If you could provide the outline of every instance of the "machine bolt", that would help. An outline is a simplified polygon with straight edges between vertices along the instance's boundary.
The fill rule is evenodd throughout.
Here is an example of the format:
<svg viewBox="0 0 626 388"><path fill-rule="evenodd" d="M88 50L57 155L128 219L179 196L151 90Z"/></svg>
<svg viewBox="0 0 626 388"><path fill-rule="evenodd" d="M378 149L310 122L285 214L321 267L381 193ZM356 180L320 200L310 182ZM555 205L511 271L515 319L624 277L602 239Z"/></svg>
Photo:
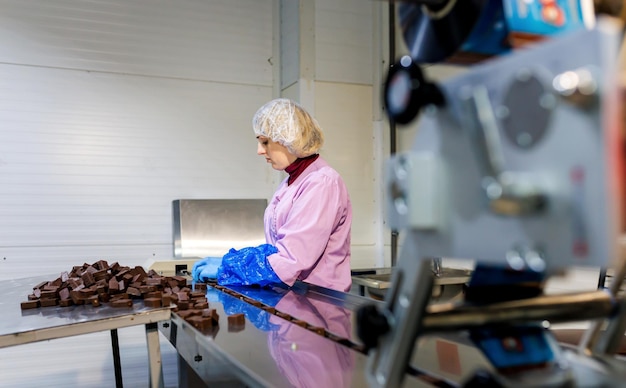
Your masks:
<svg viewBox="0 0 626 388"><path fill-rule="evenodd" d="M504 119L508 117L510 115L510 111L508 107L504 105L500 105L495 109L495 113L496 117L500 119Z"/></svg>
<svg viewBox="0 0 626 388"><path fill-rule="evenodd" d="M522 257L520 256L519 252L515 250L511 250L506 253L506 259L508 264L510 268L514 270L519 271L523 270L525 266L525 263Z"/></svg>
<svg viewBox="0 0 626 388"><path fill-rule="evenodd" d="M203 359L201 355L197 354L199 355L194 356L194 360L195 362L199 362L203 360L201 359Z"/></svg>

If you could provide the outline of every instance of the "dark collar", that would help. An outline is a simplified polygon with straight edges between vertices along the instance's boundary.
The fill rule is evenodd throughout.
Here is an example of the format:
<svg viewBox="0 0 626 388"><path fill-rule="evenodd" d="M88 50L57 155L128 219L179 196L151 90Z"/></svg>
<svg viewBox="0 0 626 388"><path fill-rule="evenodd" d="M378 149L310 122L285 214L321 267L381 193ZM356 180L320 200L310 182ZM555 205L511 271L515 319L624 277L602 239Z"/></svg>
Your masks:
<svg viewBox="0 0 626 388"><path fill-rule="evenodd" d="M292 164L285 168L285 170L289 175L288 181L288 185L291 185L309 165L313 163L319 156L319 154L314 154L307 157L301 158L296 159Z"/></svg>

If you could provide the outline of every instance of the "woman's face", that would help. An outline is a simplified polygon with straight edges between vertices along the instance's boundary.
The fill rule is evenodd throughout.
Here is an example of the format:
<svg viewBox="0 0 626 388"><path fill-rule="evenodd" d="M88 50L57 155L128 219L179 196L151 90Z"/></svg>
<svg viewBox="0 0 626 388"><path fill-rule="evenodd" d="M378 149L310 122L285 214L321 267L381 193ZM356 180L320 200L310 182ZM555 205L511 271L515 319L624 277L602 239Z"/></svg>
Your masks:
<svg viewBox="0 0 626 388"><path fill-rule="evenodd" d="M276 170L282 171L296 160L296 156L290 153L286 147L279 143L275 142L268 138L263 136L257 136L258 143L257 150L257 154L265 157L266 161Z"/></svg>

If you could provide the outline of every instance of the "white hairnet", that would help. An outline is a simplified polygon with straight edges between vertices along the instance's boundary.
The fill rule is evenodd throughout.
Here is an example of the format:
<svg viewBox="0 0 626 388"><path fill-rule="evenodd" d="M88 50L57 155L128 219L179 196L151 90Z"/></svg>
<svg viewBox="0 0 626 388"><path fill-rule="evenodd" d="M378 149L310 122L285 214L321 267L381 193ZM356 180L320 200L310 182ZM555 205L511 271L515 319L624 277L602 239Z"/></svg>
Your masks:
<svg viewBox="0 0 626 388"><path fill-rule="evenodd" d="M281 98L270 101L261 107L254 115L252 122L253 129L256 136L263 136L283 145L292 153L298 157L305 157L317 153L323 144L323 134L321 129L315 119L311 117L309 113L297 103L288 99Z"/></svg>

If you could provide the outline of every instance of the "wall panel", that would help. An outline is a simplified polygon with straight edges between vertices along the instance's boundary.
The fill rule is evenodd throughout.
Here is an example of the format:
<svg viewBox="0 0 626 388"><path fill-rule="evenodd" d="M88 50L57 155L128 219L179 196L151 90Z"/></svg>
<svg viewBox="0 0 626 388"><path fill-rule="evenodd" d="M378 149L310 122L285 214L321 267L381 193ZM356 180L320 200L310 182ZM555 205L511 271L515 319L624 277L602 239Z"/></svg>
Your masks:
<svg viewBox="0 0 626 388"><path fill-rule="evenodd" d="M116 245L138 245L146 247L144 257L149 257L156 246L171 243L171 201L179 198L266 197L273 182L268 168L256 154L256 141L250 126L250 118L261 103L271 97L271 88L265 87L152 78L38 67L0 65L0 75L0 216L4 221L0 227L0 247L85 246L84 253L89 254L89 246ZM0 252L5 259L0 265L22 267L12 257Z"/></svg>
<svg viewBox="0 0 626 388"><path fill-rule="evenodd" d="M357 0L316 0L315 29L316 80L333 82L371 85L373 81L374 23L373 12L377 2Z"/></svg>
<svg viewBox="0 0 626 388"><path fill-rule="evenodd" d="M324 131L325 141L321 154L342 176L348 188L353 208L352 243L353 256L352 261L352 268L373 267L376 262L374 246L377 238L376 229L383 226L379 223L375 198L377 187L374 164L374 130L372 120L372 86L320 82L316 82L316 117Z"/></svg>
<svg viewBox="0 0 626 388"><path fill-rule="evenodd" d="M270 86L273 81L270 59L272 55L272 0L178 0L174 2L165 0L118 0L96 1L64 0L0 0L0 62L120 73L251 84Z"/></svg>

